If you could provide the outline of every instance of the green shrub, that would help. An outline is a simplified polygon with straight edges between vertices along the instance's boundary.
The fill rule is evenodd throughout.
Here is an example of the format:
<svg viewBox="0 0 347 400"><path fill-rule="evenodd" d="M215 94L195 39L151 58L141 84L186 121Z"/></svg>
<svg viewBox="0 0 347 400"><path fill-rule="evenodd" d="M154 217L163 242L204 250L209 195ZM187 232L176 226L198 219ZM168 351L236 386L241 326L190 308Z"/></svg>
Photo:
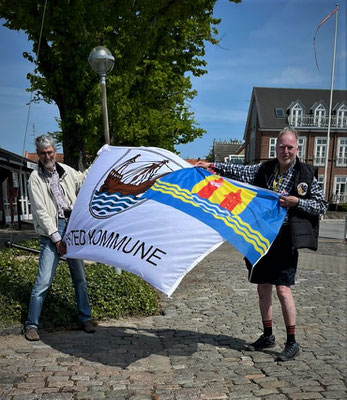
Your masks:
<svg viewBox="0 0 347 400"><path fill-rule="evenodd" d="M157 291L136 275L123 271L120 275L116 274L114 268L103 264L95 263L86 265L86 273L89 291L89 296L92 312L92 317L97 320L130 316L143 316L154 315L159 312L159 296ZM6 249L0 252L0 326L16 323L22 323L26 320L31 291L38 271L38 256L15 249ZM72 281L69 272L69 268L67 262L60 262L52 285L47 295L43 308L40 322L42 327L68 327L77 323L77 312ZM21 243L24 246L39 249L38 240L32 240Z"/></svg>
<svg viewBox="0 0 347 400"><path fill-rule="evenodd" d="M331 210L331 212L346 212L347 210L347 203L336 204L330 203L328 209L328 214Z"/></svg>

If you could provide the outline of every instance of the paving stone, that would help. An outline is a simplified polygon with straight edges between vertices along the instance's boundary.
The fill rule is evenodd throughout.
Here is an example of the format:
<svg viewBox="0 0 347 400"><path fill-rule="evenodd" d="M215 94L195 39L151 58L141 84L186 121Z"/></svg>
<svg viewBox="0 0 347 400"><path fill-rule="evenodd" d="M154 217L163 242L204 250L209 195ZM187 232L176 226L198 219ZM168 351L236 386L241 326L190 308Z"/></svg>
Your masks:
<svg viewBox="0 0 347 400"><path fill-rule="evenodd" d="M323 391L322 395L324 399L337 399L341 400L342 399L346 399L347 397L347 391L345 390L343 391L334 392L330 392L324 393Z"/></svg>
<svg viewBox="0 0 347 400"><path fill-rule="evenodd" d="M40 398L41 397L37 394L26 394L22 395L17 395L13 396L13 400L35 400Z"/></svg>
<svg viewBox="0 0 347 400"><path fill-rule="evenodd" d="M101 321L94 335L87 335L82 331L41 332L42 341L36 343L26 342L22 335L15 332L0 337L0 400L36 399L79 400L87 399L142 400L215 400L219 399L258 400L342 399L347 398L345 381L346 361L345 331L347 310L346 293L346 280L338 266L347 256L347 248L333 242L324 243L318 254L329 253L328 263L322 266L310 252L300 253L297 284L292 288L297 305L297 338L302 349L295 360L284 363L274 362L285 341L285 334L279 302L274 294L274 328L277 344L271 351L257 352L245 352L245 344L260 336L262 328L255 285L248 284L241 255L226 243L207 257L187 275L171 298L160 295L164 315L148 317Z"/></svg>
<svg viewBox="0 0 347 400"><path fill-rule="evenodd" d="M64 393L48 393L50 394L45 394L39 399L46 400L73 400L73 396L72 394Z"/></svg>
<svg viewBox="0 0 347 400"><path fill-rule="evenodd" d="M321 394L317 392L307 392L305 393L293 393L289 395L289 399L292 400L317 400L322 398Z"/></svg>

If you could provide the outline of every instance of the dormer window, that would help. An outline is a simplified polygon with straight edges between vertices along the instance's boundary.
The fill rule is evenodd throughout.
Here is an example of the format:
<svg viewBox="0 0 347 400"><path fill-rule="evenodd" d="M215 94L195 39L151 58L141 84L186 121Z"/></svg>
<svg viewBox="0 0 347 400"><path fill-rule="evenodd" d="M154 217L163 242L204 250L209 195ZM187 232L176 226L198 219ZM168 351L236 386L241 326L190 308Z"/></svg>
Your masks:
<svg viewBox="0 0 347 400"><path fill-rule="evenodd" d="M296 126L301 126L303 123L303 119L304 111L302 106L299 102L295 102L293 106L291 107L290 108L290 114L289 119L291 126L298 127Z"/></svg>
<svg viewBox="0 0 347 400"><path fill-rule="evenodd" d="M343 128L347 127L347 106L345 102L342 105L336 109L336 126L342 128Z"/></svg>
<svg viewBox="0 0 347 400"><path fill-rule="evenodd" d="M324 106L322 102L320 102L314 109L314 126L319 127L323 127L327 126L327 110L325 106Z"/></svg>
<svg viewBox="0 0 347 400"><path fill-rule="evenodd" d="M284 110L285 109L281 108L276 107L275 110L275 114L276 118L285 118L285 115Z"/></svg>

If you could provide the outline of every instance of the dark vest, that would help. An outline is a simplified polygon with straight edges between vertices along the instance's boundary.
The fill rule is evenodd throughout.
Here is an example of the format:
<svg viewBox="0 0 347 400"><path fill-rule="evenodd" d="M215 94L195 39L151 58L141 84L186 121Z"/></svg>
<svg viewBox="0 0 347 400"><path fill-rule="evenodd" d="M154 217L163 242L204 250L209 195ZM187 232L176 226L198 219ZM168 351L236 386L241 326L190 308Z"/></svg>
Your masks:
<svg viewBox="0 0 347 400"><path fill-rule="evenodd" d="M297 249L302 248L308 248L312 250L317 250L318 246L319 224L319 216L312 216L300 210L296 207L288 208L288 217L292 235L293 247ZM301 162L297 159L295 166L295 173L294 184L290 194L299 198L304 199L310 198L312 181L314 177L317 177L317 168L313 166ZM267 188L267 183L278 165L277 159L264 162L261 166L254 181L254 185L264 188ZM307 184L307 188L304 195L298 188L305 186L301 184Z"/></svg>

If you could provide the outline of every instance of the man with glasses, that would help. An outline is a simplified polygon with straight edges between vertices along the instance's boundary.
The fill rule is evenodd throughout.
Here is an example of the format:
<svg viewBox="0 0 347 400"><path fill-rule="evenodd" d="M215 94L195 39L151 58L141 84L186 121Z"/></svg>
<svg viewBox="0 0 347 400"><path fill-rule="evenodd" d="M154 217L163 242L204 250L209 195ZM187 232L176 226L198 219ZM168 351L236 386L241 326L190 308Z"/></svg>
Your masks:
<svg viewBox="0 0 347 400"><path fill-rule="evenodd" d="M25 338L30 341L41 340L38 332L39 320L43 304L49 288L53 280L60 257L66 253L66 246L62 240L72 208L76 199L77 193L85 177L84 173L75 170L67 165L56 162L56 146L53 138L48 135L43 135L35 139L37 154L39 158L37 171L33 171L30 177L28 187L35 230L40 234L40 247L39 270L31 295L28 315L25 325ZM68 259L69 268L75 291L79 321L85 332L90 333L96 332L91 320L91 312L89 303L87 285L83 260Z"/></svg>

